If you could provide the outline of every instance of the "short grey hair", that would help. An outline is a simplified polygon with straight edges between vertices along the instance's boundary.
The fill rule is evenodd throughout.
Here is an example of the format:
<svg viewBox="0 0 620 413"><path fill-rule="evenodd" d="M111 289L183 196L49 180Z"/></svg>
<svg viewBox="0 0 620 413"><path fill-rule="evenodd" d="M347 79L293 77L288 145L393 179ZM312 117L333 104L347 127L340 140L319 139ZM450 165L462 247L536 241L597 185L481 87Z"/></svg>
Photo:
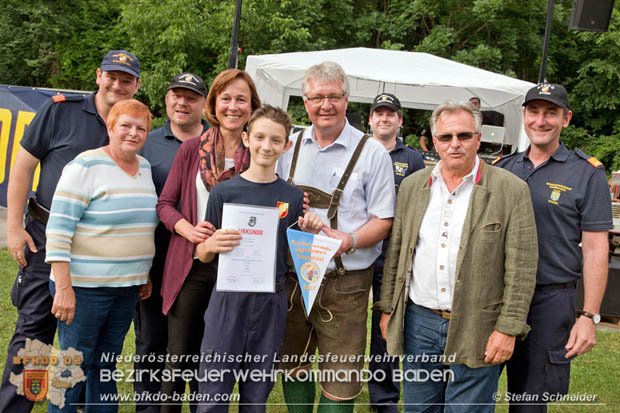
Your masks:
<svg viewBox="0 0 620 413"><path fill-rule="evenodd" d="M348 79L342 67L334 62L326 61L319 64L312 66L306 70L302 82L302 95L305 97L308 83L311 79L315 82L321 84L340 81L342 84L342 88L345 96L349 96L349 91L350 91Z"/></svg>
<svg viewBox="0 0 620 413"><path fill-rule="evenodd" d="M459 103L453 100L447 100L447 101L438 106L433 112L430 119L431 135L435 137L436 124L442 113L446 112L451 113L462 111L469 113L473 117L475 124L475 132L480 133L482 126L482 114L480 110L475 107L470 101Z"/></svg>

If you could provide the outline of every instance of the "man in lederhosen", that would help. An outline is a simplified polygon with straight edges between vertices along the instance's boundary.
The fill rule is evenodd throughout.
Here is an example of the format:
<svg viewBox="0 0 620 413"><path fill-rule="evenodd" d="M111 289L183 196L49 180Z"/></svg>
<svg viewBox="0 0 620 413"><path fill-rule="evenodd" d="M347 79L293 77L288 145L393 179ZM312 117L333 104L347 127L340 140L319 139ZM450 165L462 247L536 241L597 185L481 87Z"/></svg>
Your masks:
<svg viewBox="0 0 620 413"><path fill-rule="evenodd" d="M303 99L312 126L291 137L293 148L283 155L277 169L279 176L300 187L309 195L311 212L316 212L331 227L323 229L326 235L344 241L330 264L310 315L306 317L296 275L291 272L286 286L289 299L289 312L281 359L281 368L295 371L296 380L283 380L283 389L289 412L312 412L315 395L315 382L308 379L307 371L311 368L313 359L318 361L320 383L322 394L319 404L331 412L353 412L353 399L361 393L362 384L357 373L363 368L366 342L366 326L369 290L372 282L372 264L381 252L381 242L391 229L395 196L392 164L389 155L382 145L351 126L345 117L350 87L343 69L337 63L325 62L308 68L302 82Z"/></svg>

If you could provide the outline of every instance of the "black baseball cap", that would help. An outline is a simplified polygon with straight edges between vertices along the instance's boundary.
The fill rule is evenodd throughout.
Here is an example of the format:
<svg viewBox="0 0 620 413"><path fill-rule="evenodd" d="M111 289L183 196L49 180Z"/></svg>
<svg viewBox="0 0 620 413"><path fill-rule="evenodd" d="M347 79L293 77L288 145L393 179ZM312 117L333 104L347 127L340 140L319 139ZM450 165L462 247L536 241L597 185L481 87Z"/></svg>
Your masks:
<svg viewBox="0 0 620 413"><path fill-rule="evenodd" d="M190 90L204 97L207 97L207 92L206 87L202 79L198 76L194 74L186 72L177 75L173 78L168 87L168 90L176 88L182 88Z"/></svg>
<svg viewBox="0 0 620 413"><path fill-rule="evenodd" d="M377 95L374 100L371 109L372 112L379 107L385 106L395 111L401 110L401 104L399 100L395 95L388 93L382 93Z"/></svg>
<svg viewBox="0 0 620 413"><path fill-rule="evenodd" d="M140 78L140 64L138 58L130 52L123 50L110 50L103 59L101 65L101 71L121 71L129 74L137 78Z"/></svg>
<svg viewBox="0 0 620 413"><path fill-rule="evenodd" d="M547 101L565 109L569 109L569 99L567 91L562 85L549 83L541 83L529 90L526 95L523 105L524 106L531 101L536 100L540 100Z"/></svg>

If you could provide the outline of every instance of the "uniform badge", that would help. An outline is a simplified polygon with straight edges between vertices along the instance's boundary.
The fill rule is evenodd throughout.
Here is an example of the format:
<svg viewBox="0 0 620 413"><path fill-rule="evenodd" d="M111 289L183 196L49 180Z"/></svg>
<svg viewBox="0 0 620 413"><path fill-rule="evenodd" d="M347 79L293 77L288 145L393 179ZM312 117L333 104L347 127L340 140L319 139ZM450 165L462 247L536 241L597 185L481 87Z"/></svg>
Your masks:
<svg viewBox="0 0 620 413"><path fill-rule="evenodd" d="M277 207L280 211L280 218L284 218L288 215L289 203L278 201L277 203Z"/></svg>
<svg viewBox="0 0 620 413"><path fill-rule="evenodd" d="M561 197L562 193L572 191L572 188L564 185L547 182L546 184L551 191L550 196L547 202L555 205L559 205L559 201Z"/></svg>
<svg viewBox="0 0 620 413"><path fill-rule="evenodd" d="M405 163L398 162L394 162L393 165L395 174L399 176L405 176L408 170L408 165Z"/></svg>
<svg viewBox="0 0 620 413"><path fill-rule="evenodd" d="M46 396L48 392L48 388L49 379L47 370L23 370L23 389L24 395L27 399L35 402L43 400Z"/></svg>

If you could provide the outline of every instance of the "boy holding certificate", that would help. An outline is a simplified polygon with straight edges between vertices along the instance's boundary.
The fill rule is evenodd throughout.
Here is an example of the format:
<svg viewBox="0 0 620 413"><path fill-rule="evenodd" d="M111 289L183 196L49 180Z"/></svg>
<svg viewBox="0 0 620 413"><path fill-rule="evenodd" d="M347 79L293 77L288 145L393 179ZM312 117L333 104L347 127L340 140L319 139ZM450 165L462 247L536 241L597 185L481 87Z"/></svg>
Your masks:
<svg viewBox="0 0 620 413"><path fill-rule="evenodd" d="M248 131L243 133L243 144L250 149L251 159L249 169L241 174L214 187L210 193L205 219L219 229L209 238L197 246L197 256L202 261L217 265L217 254L232 251L241 244L242 234L236 229L221 228L224 203L230 203L256 207L258 217L261 207L276 207L280 210L276 238L275 293L265 293L213 291L205 317L205 332L201 347L202 356L200 363L201 378L199 387L203 400L199 412L228 412L228 397L238 379L239 383L239 411L265 411L265 404L275 381L273 372L286 326L287 306L284 284L286 278L288 249L286 235L287 228L296 224L304 231L318 233L324 226L318 215L310 213L303 215L303 192L278 177L275 172L277 160L292 145L288 138L292 125L289 115L283 110L265 104L255 111L248 123ZM256 243L250 254L259 254L258 249L265 251L272 247ZM247 225L254 228L257 219L251 216ZM248 258L247 268L253 269L252 259ZM242 229L245 235L251 233L255 234L258 230L247 231ZM217 274L221 277L227 274Z"/></svg>

